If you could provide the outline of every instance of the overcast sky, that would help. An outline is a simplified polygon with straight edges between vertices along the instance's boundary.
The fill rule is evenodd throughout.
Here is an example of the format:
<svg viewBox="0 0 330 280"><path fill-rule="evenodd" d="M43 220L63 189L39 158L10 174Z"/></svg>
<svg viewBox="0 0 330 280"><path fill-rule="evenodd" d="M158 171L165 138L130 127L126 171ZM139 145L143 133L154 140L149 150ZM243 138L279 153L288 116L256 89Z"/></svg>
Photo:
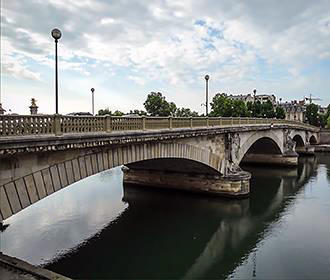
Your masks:
<svg viewBox="0 0 330 280"><path fill-rule="evenodd" d="M56 27L62 31L62 37L59 42L59 112L66 113L77 111L91 111L91 87L95 88L95 110L108 107L113 111L117 109L125 112L131 109L141 109L148 93L152 91L161 91L168 101L173 101L180 107L184 106L200 112L205 110L201 105L205 100L205 73L210 75L210 100L218 91L236 94L249 93L256 87L258 93L273 93L284 100L301 99L311 93L323 100L318 104L326 105L330 103L330 0L275 0L251 0L247 1L217 0L144 1L138 0L1 0L1 101L5 109L20 113L29 113L30 98L35 97L41 113L55 113L54 74L54 41L49 33Z"/></svg>

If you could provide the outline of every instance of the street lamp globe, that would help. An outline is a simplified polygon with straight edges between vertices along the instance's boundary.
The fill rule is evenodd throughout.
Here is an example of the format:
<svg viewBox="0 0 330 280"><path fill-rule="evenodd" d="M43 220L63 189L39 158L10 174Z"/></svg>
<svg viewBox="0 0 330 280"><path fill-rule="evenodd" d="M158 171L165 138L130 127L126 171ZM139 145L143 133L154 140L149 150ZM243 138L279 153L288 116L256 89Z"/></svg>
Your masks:
<svg viewBox="0 0 330 280"><path fill-rule="evenodd" d="M91 88L91 89L92 94L95 90L94 88Z"/></svg>
<svg viewBox="0 0 330 280"><path fill-rule="evenodd" d="M61 35L61 31L58 29L56 28L52 30L51 33L52 37L56 40L60 39L62 34Z"/></svg>
<svg viewBox="0 0 330 280"><path fill-rule="evenodd" d="M209 75L205 75L205 80L209 80Z"/></svg>

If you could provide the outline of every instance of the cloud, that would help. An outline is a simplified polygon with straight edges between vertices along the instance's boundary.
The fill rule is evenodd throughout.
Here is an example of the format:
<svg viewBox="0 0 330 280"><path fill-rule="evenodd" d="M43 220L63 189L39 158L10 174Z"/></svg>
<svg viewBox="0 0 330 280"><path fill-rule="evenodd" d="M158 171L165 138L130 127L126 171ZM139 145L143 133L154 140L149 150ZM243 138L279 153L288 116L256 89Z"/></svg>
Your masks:
<svg viewBox="0 0 330 280"><path fill-rule="evenodd" d="M245 1L216 0L200 1L185 0L181 1L141 1L137 0L109 2L105 0L92 1L34 0L4 2L1 21L3 28L2 41L7 42L3 50L6 58L19 56L27 58L16 65L8 68L17 70L5 73L26 78L32 74L30 65L31 61L37 64L53 67L54 42L50 35L50 30L55 27L61 28L63 35L59 42L59 51L62 70L75 72L83 77L93 72L90 68L96 67L103 68L120 69L117 74L125 72L123 77L145 87L151 83L168 85L168 90L175 91L179 88L189 91L195 91L205 73L210 73L214 86L223 87L233 90L247 91L256 86L262 86L267 90L275 90L280 87L285 93L298 94L298 89L294 93L290 87L283 88L282 83L298 77L307 81L312 81L310 77L304 74L324 62L330 63L330 23L329 4L327 0L308 1L304 0L280 1L261 1L257 0ZM326 95L326 87L322 88L317 85L320 94Z"/></svg>

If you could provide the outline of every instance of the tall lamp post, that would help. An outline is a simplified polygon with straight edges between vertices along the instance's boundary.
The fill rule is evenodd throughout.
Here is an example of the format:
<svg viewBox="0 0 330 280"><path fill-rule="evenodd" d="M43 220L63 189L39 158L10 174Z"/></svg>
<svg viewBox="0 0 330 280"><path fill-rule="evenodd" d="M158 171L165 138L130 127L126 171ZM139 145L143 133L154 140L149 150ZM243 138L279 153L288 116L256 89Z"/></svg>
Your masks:
<svg viewBox="0 0 330 280"><path fill-rule="evenodd" d="M92 114L94 117L94 93L95 89L93 88L91 88L92 96Z"/></svg>
<svg viewBox="0 0 330 280"><path fill-rule="evenodd" d="M58 114L58 62L57 49L57 45L58 41L61 37L61 31L58 29L56 28L51 31L52 38L53 37L55 40L55 96L56 102L55 100L56 106L56 114Z"/></svg>
<svg viewBox="0 0 330 280"><path fill-rule="evenodd" d="M206 108L206 116L208 116L208 85L209 75L205 75L206 85L206 102L205 104Z"/></svg>

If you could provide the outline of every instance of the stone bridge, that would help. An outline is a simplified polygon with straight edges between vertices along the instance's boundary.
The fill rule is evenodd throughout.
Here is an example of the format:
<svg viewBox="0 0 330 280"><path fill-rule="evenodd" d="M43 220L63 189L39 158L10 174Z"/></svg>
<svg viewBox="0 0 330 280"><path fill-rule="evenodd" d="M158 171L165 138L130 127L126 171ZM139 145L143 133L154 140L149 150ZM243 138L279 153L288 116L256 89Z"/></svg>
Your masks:
<svg viewBox="0 0 330 280"><path fill-rule="evenodd" d="M317 128L301 123L273 119L237 118L153 118L87 117L57 116L0 116L0 218L3 220L51 194L80 180L116 166L124 166L124 181L127 183L179 189L238 197L248 194L250 174L239 167L240 162L251 162L297 166L297 153L311 153L310 144L317 143L319 137Z"/></svg>

